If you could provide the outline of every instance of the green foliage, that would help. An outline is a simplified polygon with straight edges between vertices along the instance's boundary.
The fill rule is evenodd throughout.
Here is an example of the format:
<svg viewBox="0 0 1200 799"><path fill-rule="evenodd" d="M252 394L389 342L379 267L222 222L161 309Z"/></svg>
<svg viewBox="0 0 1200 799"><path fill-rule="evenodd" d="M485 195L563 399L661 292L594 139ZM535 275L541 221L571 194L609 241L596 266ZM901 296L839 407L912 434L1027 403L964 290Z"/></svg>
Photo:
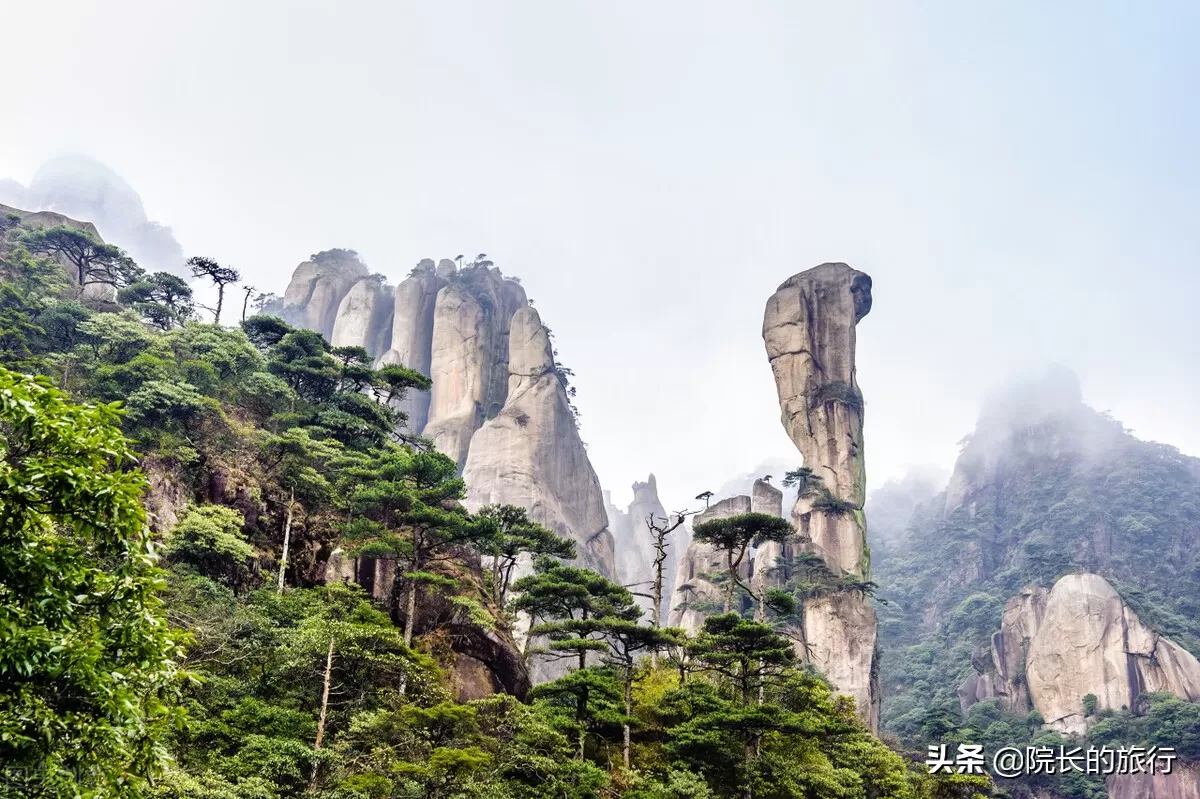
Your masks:
<svg viewBox="0 0 1200 799"><path fill-rule="evenodd" d="M861 413L864 407L862 394L856 386L842 381L834 381L820 386L814 391L810 401L813 406L834 402L844 405Z"/></svg>
<svg viewBox="0 0 1200 799"><path fill-rule="evenodd" d="M236 509L215 505L197 505L191 507L171 532L167 540L166 552L172 562L188 564L201 574L223 583L236 590L246 585L249 577L249 563L255 551L241 533L246 521Z"/></svg>
<svg viewBox="0 0 1200 799"><path fill-rule="evenodd" d="M793 533L792 525L785 520L769 514L751 512L697 523L693 531L693 540L710 544L719 551L725 552L727 581L724 612L732 611L735 585L739 585L738 570L750 546L769 541L782 542Z"/></svg>
<svg viewBox="0 0 1200 799"><path fill-rule="evenodd" d="M19 238L20 243L32 253L57 257L70 265L76 284L80 291L88 285L103 284L120 287L134 283L141 275L141 269L118 247L102 243L85 231L75 228L63 226L44 228L24 231Z"/></svg>
<svg viewBox="0 0 1200 799"><path fill-rule="evenodd" d="M133 456L115 425L118 417L112 406L78 406L45 383L0 369L0 575L0 757L0 782L27 795L55 797L134 795L162 765L166 755L161 739L177 715L175 701L181 683L179 638L169 631L156 592L161 583L140 500L147 483L140 473L129 470Z"/></svg>

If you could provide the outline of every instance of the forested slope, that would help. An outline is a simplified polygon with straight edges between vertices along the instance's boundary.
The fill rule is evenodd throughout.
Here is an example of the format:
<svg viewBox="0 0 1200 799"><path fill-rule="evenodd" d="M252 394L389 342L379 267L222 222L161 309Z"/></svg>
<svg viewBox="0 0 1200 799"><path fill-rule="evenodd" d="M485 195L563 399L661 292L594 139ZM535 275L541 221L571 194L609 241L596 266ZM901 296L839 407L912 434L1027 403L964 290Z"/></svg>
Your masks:
<svg viewBox="0 0 1200 799"><path fill-rule="evenodd" d="M0 566L0 796L224 799L438 797L968 797L988 787L979 777L932 778L872 737L819 676L796 665L791 643L765 626L733 615L713 616L695 638L651 624L625 588L557 559L574 555L574 545L530 521L521 508L492 507L468 514L455 463L407 431L400 400L427 379L397 364L376 369L361 347L332 347L322 336L261 315L234 325L212 324L184 281L170 274L145 274L120 250L72 228L32 229L5 217L0 247L0 478ZM578 665L567 676L529 691L521 651L512 633L516 609L533 615L552 655ZM392 582L361 587L323 578L334 559L353 563L357 581L376 563L393 563ZM203 258L192 267L233 294L238 276ZM504 565L521 556L539 557L535 573L511 583ZM504 667L469 644L482 636L513 655ZM106 299L83 299L88 284L111 288Z"/></svg>

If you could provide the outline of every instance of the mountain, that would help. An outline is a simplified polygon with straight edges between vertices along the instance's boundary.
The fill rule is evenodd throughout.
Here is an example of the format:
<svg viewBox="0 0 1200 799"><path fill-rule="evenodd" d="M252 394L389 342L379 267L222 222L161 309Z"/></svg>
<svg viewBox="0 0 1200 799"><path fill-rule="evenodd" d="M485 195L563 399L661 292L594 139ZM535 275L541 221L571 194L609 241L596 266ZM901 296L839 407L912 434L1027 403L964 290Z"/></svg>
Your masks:
<svg viewBox="0 0 1200 799"><path fill-rule="evenodd" d="M393 289L382 275L373 275L352 250L328 250L297 266L283 296L280 311L285 320L328 336L334 347L363 347L378 365L401 364L432 378L432 391L412 390L399 407L407 414L410 431L426 438L456 462L469 487L467 506L473 510L491 504L514 504L528 509L532 518L577 544L580 562L611 578L617 576L616 557L602 490L577 428L566 371L556 362L550 331L528 302L520 283L485 260L460 267L453 261L424 259Z"/></svg>
<svg viewBox="0 0 1200 799"><path fill-rule="evenodd" d="M965 439L947 488L916 508L906 533L879 550L874 559L882 651L883 729L915 744L960 728L982 737L982 718L1007 718L1013 745L1031 735L1076 734L1090 741L1146 742L1144 720L1163 712L1197 714L1200 635L1200 462L1169 446L1135 439L1118 421L1085 405L1077 378L1066 368L1059 367L1001 388L986 401L974 432ZM1052 790L1079 796L1060 784Z"/></svg>
<svg viewBox="0 0 1200 799"><path fill-rule="evenodd" d="M47 161L37 170L27 187L12 179L0 180L0 203L42 211L49 211L89 222L110 242L124 248L147 272L164 271L179 275L186 275L183 251L170 228L149 219L140 196L118 173L96 160L82 155L64 155Z"/></svg>

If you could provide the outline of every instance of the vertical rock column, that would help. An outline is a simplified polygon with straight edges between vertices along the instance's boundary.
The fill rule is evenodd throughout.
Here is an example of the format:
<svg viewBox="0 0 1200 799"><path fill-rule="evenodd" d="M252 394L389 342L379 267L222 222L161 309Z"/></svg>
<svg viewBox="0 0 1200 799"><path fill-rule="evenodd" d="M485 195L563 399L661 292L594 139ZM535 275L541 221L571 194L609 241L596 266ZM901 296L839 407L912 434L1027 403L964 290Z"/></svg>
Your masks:
<svg viewBox="0 0 1200 799"><path fill-rule="evenodd" d="M866 547L865 488L863 453L863 402L855 378L855 326L871 309L871 277L840 263L826 263L786 280L767 302L762 333L777 387L783 425L802 455L803 463L821 478L821 494L799 498L791 514L800 545L820 555L834 574L869 580L869 551ZM859 716L874 730L878 728L880 702L876 618L861 592L840 590L804 602L803 613L805 655L841 692L855 698Z"/></svg>
<svg viewBox="0 0 1200 799"><path fill-rule="evenodd" d="M434 261L424 258L411 275L396 287L390 347L380 359L380 365L397 364L413 369L429 378L431 369L435 306L439 291L447 281L435 273ZM415 433L422 433L428 420L430 404L430 391L408 391L399 408L408 414L408 428ZM447 262L452 269L454 262Z"/></svg>

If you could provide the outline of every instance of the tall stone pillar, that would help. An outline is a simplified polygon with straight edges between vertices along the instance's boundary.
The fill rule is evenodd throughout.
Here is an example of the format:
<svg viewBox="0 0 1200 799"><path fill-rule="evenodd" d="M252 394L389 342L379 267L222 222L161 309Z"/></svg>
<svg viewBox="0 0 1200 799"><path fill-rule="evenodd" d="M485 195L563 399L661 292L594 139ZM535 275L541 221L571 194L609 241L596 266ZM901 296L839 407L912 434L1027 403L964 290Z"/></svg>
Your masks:
<svg viewBox="0 0 1200 799"><path fill-rule="evenodd" d="M800 452L804 463L819 480L811 492L802 492L791 513L799 548L818 554L836 577L862 581L869 580L869 551L866 546L865 475L863 456L863 400L856 381L855 364L856 325L871 309L871 278L842 263L827 263L791 277L767 301L762 334L777 386L783 425ZM802 610L804 643L802 655L822 672L842 693L854 697L860 717L877 731L880 705L876 618L862 591L839 588L805 602Z"/></svg>

